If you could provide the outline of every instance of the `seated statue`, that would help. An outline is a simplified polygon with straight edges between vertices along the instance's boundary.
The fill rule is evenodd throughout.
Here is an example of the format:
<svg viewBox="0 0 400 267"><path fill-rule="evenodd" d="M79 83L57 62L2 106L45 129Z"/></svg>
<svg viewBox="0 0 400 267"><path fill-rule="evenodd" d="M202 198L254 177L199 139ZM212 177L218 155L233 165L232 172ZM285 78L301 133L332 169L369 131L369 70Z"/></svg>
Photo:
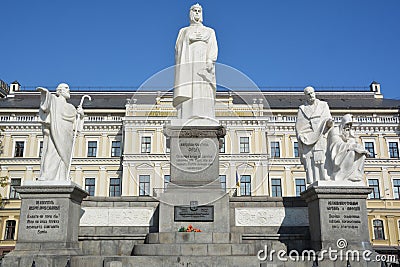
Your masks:
<svg viewBox="0 0 400 267"><path fill-rule="evenodd" d="M352 116L349 114L345 114L342 119L340 126L333 129L328 135L327 165L328 173L334 181L342 181L346 180L356 182L362 181L364 169L364 162L366 157L369 153L363 146L356 141L352 127Z"/></svg>

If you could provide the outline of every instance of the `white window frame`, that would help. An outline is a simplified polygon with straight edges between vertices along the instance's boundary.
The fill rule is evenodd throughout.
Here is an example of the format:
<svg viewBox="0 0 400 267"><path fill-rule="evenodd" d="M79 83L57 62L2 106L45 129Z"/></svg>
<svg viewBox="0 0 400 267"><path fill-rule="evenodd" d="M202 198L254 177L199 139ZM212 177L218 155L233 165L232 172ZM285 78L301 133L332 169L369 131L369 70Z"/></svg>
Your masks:
<svg viewBox="0 0 400 267"><path fill-rule="evenodd" d="M113 138L115 139L110 139L110 145L109 143L110 149L110 157L114 158L117 157L121 157L122 155L123 147L123 143L121 139L119 138ZM112 147L113 149L112 143L116 141L119 141L120 143L120 156L112 156Z"/></svg>
<svg viewBox="0 0 400 267"><path fill-rule="evenodd" d="M15 138L13 141L12 153L12 157L16 159L15 154L16 142L24 142L24 147L23 154L22 158L25 158L26 156L27 144L27 140L23 138ZM22 157L18 157L16 158L21 158Z"/></svg>
<svg viewBox="0 0 400 267"><path fill-rule="evenodd" d="M279 157L276 157L278 158L282 158L282 152L283 152L281 140L279 139L270 139L269 142L269 152L270 158L276 158L275 156L272 155L272 148L271 143L274 142L279 144Z"/></svg>
<svg viewBox="0 0 400 267"><path fill-rule="evenodd" d="M297 139L292 139L292 154L293 158L301 158L300 157L301 155L300 154L299 143ZM298 145L298 156L296 157L294 151L295 151L295 147L294 144L297 143Z"/></svg>
<svg viewBox="0 0 400 267"><path fill-rule="evenodd" d="M378 154L377 148L376 144L375 139L367 138L362 138L363 147L365 150L365 143L367 142L369 142L373 143L374 150L374 154L376 154L372 157L375 158L379 158L381 155Z"/></svg>
<svg viewBox="0 0 400 267"><path fill-rule="evenodd" d="M153 136L150 134L142 134L144 135L140 135L140 153L143 154L151 154L153 151ZM145 137L149 137L150 139L150 152L142 152L142 138L144 138Z"/></svg>
<svg viewBox="0 0 400 267"><path fill-rule="evenodd" d="M400 150L400 146L399 142L400 143L398 138L388 138L386 139L387 151L387 157L390 158L391 158L390 156L389 143L397 143L398 154L398 158L400 158L400 153L399 148ZM395 159L394 157L393 159Z"/></svg>
<svg viewBox="0 0 400 267"><path fill-rule="evenodd" d="M37 157L41 158L39 157L41 157L40 152L40 143L43 142L43 148L44 146L44 139L42 138L37 138L39 139L37 143L37 149L38 147L37 152ZM43 154L43 151L42 152Z"/></svg>
<svg viewBox="0 0 400 267"><path fill-rule="evenodd" d="M240 154L251 154L252 152L252 131L248 130L241 130L236 132L237 138L237 145L238 145L237 149L237 153ZM249 140L249 151L247 152L240 152L240 138L243 137L247 137Z"/></svg>
<svg viewBox="0 0 400 267"><path fill-rule="evenodd" d="M85 152L86 152L84 156L86 158L97 158L99 153L99 138L87 138L86 141L86 148ZM96 149L96 155L93 157L89 157L88 154L88 147L89 149L88 144L90 142L94 142L92 141L96 141L97 144ZM74 153L74 152L75 151L71 152Z"/></svg>
<svg viewBox="0 0 400 267"><path fill-rule="evenodd" d="M272 180L275 179L279 179L281 183L281 197L282 197L286 196L284 194L284 181L282 180L285 180L281 177L271 177L269 181L270 192L270 194L271 192L270 197L274 197L272 195Z"/></svg>

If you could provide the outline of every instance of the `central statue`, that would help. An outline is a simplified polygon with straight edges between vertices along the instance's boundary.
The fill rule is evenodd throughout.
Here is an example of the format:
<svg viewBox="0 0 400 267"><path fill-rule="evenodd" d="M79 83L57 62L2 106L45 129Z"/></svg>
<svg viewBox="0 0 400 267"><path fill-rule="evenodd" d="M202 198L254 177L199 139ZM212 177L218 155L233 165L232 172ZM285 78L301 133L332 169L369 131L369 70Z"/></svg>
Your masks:
<svg viewBox="0 0 400 267"><path fill-rule="evenodd" d="M217 42L215 33L213 29L203 25L202 7L197 3L190 8L190 26L180 29L177 39L175 49L175 76L173 106L178 110L178 118L185 121L195 119L207 119L215 122L215 97L216 89L215 62L217 58L218 50Z"/></svg>

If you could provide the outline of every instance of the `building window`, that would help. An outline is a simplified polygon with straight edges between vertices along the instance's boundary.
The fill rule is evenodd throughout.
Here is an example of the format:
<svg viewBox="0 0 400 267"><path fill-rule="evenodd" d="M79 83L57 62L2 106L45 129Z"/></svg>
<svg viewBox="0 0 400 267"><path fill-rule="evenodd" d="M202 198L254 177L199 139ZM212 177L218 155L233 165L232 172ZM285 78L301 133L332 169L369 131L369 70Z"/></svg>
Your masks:
<svg viewBox="0 0 400 267"><path fill-rule="evenodd" d="M251 176L249 175L242 175L240 179L240 192L241 196L251 196Z"/></svg>
<svg viewBox="0 0 400 267"><path fill-rule="evenodd" d="M141 137L141 153L151 153L151 137L145 136L143 137Z"/></svg>
<svg viewBox="0 0 400 267"><path fill-rule="evenodd" d="M382 220L373 220L373 226L374 236L375 240L385 240L385 238L383 222Z"/></svg>
<svg viewBox="0 0 400 267"><path fill-rule="evenodd" d="M396 199L400 199L400 179L393 179L393 188L394 198Z"/></svg>
<svg viewBox="0 0 400 267"><path fill-rule="evenodd" d="M294 142L293 145L293 153L294 157L299 157L299 151L298 142Z"/></svg>
<svg viewBox="0 0 400 267"><path fill-rule="evenodd" d="M23 141L16 141L15 144L15 150L14 157L23 157L24 153L24 146L25 142Z"/></svg>
<svg viewBox="0 0 400 267"><path fill-rule="evenodd" d="M273 197L281 197L282 195L282 190L281 179L271 179L271 186L272 192L271 192Z"/></svg>
<svg viewBox="0 0 400 267"><path fill-rule="evenodd" d="M12 199L17 199L19 198L19 194L15 189L16 186L21 186L21 179L19 178L14 178L16 179L11 179L10 188L10 193L9 198Z"/></svg>
<svg viewBox="0 0 400 267"><path fill-rule="evenodd" d="M120 157L121 155L121 141L112 141L111 154L112 157Z"/></svg>
<svg viewBox="0 0 400 267"><path fill-rule="evenodd" d="M390 158L399 158L398 145L398 143L396 142L389 142L389 154Z"/></svg>
<svg viewBox="0 0 400 267"><path fill-rule="evenodd" d="M170 175L164 175L164 188L168 188L167 187L170 182Z"/></svg>
<svg viewBox="0 0 400 267"><path fill-rule="evenodd" d="M305 191L306 187L306 184L305 179L295 179L296 192L296 196L300 196L300 193L304 191Z"/></svg>
<svg viewBox="0 0 400 267"><path fill-rule="evenodd" d="M249 137L240 137L240 153L249 153Z"/></svg>
<svg viewBox="0 0 400 267"><path fill-rule="evenodd" d="M226 190L226 175L220 175L219 178L221 186L221 187L225 192Z"/></svg>
<svg viewBox="0 0 400 267"><path fill-rule="evenodd" d="M88 157L96 157L97 153L97 141L88 141L87 156Z"/></svg>
<svg viewBox="0 0 400 267"><path fill-rule="evenodd" d="M43 156L42 155L43 145L43 141L40 141L39 144L39 157Z"/></svg>
<svg viewBox="0 0 400 267"><path fill-rule="evenodd" d="M139 178L139 196L149 196L150 194L150 175L140 175Z"/></svg>
<svg viewBox="0 0 400 267"><path fill-rule="evenodd" d="M220 145L221 147L219 151L221 153L225 153L225 138L218 139L220 140Z"/></svg>
<svg viewBox="0 0 400 267"><path fill-rule="evenodd" d="M165 153L170 153L170 139L169 138L165 138L165 143L164 141L165 149Z"/></svg>
<svg viewBox="0 0 400 267"><path fill-rule="evenodd" d="M275 158L279 158L280 156L280 147L279 142L277 142L273 141L275 142L270 142L271 153L271 157Z"/></svg>
<svg viewBox="0 0 400 267"><path fill-rule="evenodd" d="M110 181L109 196L112 197L117 197L121 196L121 182L120 178L111 178Z"/></svg>
<svg viewBox="0 0 400 267"><path fill-rule="evenodd" d="M365 142L364 147L365 145L365 149L371 154L367 155L367 157L371 158L375 158L374 143L372 142Z"/></svg>
<svg viewBox="0 0 400 267"><path fill-rule="evenodd" d="M379 181L378 179L369 179L368 181L369 187L372 187L373 191L370 193L368 198L371 199L378 199L380 198Z"/></svg>
<svg viewBox="0 0 400 267"><path fill-rule="evenodd" d="M95 178L86 178L85 181L85 189L89 194L89 196L94 196L95 192Z"/></svg>
<svg viewBox="0 0 400 267"><path fill-rule="evenodd" d="M7 240L14 240L16 224L16 221L14 220L7 220L6 223L5 235L4 239Z"/></svg>

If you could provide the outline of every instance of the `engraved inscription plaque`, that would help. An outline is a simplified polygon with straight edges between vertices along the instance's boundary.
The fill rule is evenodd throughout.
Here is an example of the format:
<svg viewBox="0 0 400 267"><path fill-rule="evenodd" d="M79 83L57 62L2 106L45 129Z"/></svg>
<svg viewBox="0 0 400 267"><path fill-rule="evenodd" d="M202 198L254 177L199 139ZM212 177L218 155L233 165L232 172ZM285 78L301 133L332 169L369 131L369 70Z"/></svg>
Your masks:
<svg viewBox="0 0 400 267"><path fill-rule="evenodd" d="M214 220L214 206L197 206L195 210L193 207L185 206L174 206L174 221L178 222L183 221L209 222L213 222Z"/></svg>

